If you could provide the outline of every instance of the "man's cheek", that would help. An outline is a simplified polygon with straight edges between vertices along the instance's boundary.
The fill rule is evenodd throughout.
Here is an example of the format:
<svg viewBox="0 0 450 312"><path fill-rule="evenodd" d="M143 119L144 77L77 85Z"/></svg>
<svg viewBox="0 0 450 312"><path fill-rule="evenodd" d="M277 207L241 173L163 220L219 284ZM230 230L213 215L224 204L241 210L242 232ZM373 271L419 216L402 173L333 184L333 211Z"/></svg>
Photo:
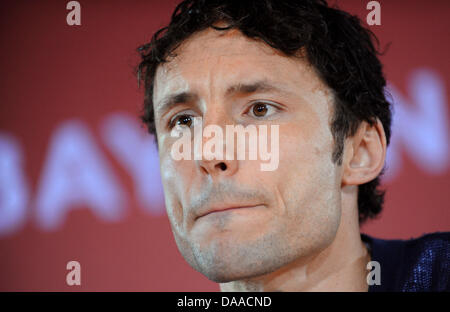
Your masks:
<svg viewBox="0 0 450 312"><path fill-rule="evenodd" d="M280 133L279 152L279 164L280 162L279 170L287 170L287 172L291 172L289 170L299 167L301 167L307 158L307 144L303 141L299 135L295 135L290 132L287 134Z"/></svg>
<svg viewBox="0 0 450 312"><path fill-rule="evenodd" d="M170 159L170 155L167 155L167 153L164 154L160 154L160 166L161 178L166 192L166 186L169 190L170 189L175 180L176 174L176 167L172 159Z"/></svg>
<svg viewBox="0 0 450 312"><path fill-rule="evenodd" d="M160 154L160 166L161 178L164 190L164 194L167 202L168 198L172 199L178 197L175 195L179 194L179 183L181 178L179 174L177 174L177 167L175 162L171 159L169 154L168 158L166 154Z"/></svg>
<svg viewBox="0 0 450 312"><path fill-rule="evenodd" d="M318 169L320 173L321 168L318 168L322 162L314 152L313 146L307 142L298 137L285 137L284 141L280 142L280 164L276 175L283 178L279 181L280 188L293 193L286 196L290 198L292 196L297 197L301 194L307 193L311 187L315 188L321 185L319 180L318 182L317 171Z"/></svg>
<svg viewBox="0 0 450 312"><path fill-rule="evenodd" d="M165 202L167 214L173 229L176 233L182 233L183 231L184 218L182 201L180 195L182 194L180 191L180 184L179 180L174 177L176 177L172 167L166 169L165 168L166 172L162 173L162 180L164 191Z"/></svg>

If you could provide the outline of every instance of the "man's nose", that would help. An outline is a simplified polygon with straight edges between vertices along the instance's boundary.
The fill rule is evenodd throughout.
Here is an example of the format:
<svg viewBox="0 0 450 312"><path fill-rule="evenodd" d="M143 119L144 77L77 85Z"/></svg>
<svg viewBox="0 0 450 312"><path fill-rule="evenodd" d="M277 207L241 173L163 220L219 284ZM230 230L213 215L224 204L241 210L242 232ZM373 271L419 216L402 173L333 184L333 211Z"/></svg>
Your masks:
<svg viewBox="0 0 450 312"><path fill-rule="evenodd" d="M221 126L215 124L215 132L214 136L202 136L202 150L201 159L196 160L198 168L205 174L211 175L212 177L217 176L230 176L236 173L239 167L239 163L234 152L235 148L230 145L227 150L227 143L234 146L234 142L227 142L226 133L226 127L225 123L221 123ZM220 135L221 139L216 138L217 131L221 131L222 135ZM211 144L212 140L215 144L211 149ZM206 126L211 125L211 123L208 123L203 130L205 130Z"/></svg>
<svg viewBox="0 0 450 312"><path fill-rule="evenodd" d="M238 168L238 160L215 159L209 160L204 157L200 160L197 160L197 163L201 171L205 174L209 175L213 177L224 176L232 176L237 172Z"/></svg>

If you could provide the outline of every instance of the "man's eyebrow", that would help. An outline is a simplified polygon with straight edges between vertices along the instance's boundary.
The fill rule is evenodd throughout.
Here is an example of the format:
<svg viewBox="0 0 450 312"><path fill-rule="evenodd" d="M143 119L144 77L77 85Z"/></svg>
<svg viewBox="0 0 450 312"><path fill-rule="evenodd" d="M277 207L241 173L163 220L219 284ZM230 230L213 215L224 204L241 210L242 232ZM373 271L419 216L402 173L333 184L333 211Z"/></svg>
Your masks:
<svg viewBox="0 0 450 312"><path fill-rule="evenodd" d="M182 91L184 92L182 92L171 94L165 97L161 100L159 105L157 107L157 111L162 113L169 110L169 109L178 104L184 103L191 102L197 99L198 97L197 95L191 92Z"/></svg>
<svg viewBox="0 0 450 312"><path fill-rule="evenodd" d="M259 81L248 83L240 83L233 85L228 88L227 87L226 95L229 96L235 94L248 94L258 92L264 92L273 91L282 92L282 88L280 88L266 80L259 80Z"/></svg>

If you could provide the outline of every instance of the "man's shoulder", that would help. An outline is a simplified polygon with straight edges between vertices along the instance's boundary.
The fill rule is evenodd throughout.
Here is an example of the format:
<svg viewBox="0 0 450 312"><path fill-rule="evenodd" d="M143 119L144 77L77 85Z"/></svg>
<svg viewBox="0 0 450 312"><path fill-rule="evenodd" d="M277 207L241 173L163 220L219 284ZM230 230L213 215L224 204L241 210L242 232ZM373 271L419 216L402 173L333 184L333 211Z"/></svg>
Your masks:
<svg viewBox="0 0 450 312"><path fill-rule="evenodd" d="M380 263L382 274L382 285L372 287L370 291L450 291L450 232L436 232L405 240L390 240L374 238L363 234L361 239L370 245L372 257L372 260Z"/></svg>
<svg viewBox="0 0 450 312"><path fill-rule="evenodd" d="M405 240L405 243L410 246L414 246L432 243L432 247L437 244L438 245L443 247L447 246L448 249L448 245L450 242L450 232L434 232L436 233L431 233L425 234L417 238L412 238L408 240Z"/></svg>

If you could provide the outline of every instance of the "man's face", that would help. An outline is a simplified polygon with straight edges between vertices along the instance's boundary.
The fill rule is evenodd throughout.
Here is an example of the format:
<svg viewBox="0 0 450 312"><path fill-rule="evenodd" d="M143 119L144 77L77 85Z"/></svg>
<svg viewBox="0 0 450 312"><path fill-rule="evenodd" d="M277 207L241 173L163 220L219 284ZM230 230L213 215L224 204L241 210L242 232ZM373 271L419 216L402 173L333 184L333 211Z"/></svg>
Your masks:
<svg viewBox="0 0 450 312"><path fill-rule="evenodd" d="M341 216L340 205L341 169L332 162L333 139L330 129L333 105L332 93L320 79L305 58L291 58L284 56L264 43L246 38L237 30L222 32L210 29L194 34L176 50L177 56L159 67L156 74L153 99L161 169L167 212L178 248L188 263L213 281L224 282L252 277L272 272L298 259L306 259L327 247L335 237ZM190 128L186 118L202 117L203 127L214 124L223 128L227 125L275 125L279 125L279 165L275 171L261 171L261 160L174 160L171 154L172 145L180 138L171 136L171 125L178 123ZM215 208L247 207L204 214ZM161 106L168 98L172 98L172 105Z"/></svg>

